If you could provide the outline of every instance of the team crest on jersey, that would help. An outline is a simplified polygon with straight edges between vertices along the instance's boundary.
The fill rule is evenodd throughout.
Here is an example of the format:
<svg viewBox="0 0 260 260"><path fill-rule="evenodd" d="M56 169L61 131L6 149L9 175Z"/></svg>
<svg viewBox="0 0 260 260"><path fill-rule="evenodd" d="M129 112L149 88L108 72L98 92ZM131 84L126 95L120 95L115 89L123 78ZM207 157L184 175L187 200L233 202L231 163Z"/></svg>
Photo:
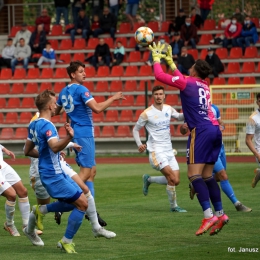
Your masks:
<svg viewBox="0 0 260 260"><path fill-rule="evenodd" d="M167 113L165 113L165 117L168 117L170 115Z"/></svg>
<svg viewBox="0 0 260 260"><path fill-rule="evenodd" d="M172 82L174 82L179 79L179 76L174 76L176 77L172 77Z"/></svg>
<svg viewBox="0 0 260 260"><path fill-rule="evenodd" d="M89 92L85 92L85 96L88 97L90 96L90 93Z"/></svg>
<svg viewBox="0 0 260 260"><path fill-rule="evenodd" d="M47 130L49 131L46 131L46 136L50 137L52 135L52 131L51 130Z"/></svg>

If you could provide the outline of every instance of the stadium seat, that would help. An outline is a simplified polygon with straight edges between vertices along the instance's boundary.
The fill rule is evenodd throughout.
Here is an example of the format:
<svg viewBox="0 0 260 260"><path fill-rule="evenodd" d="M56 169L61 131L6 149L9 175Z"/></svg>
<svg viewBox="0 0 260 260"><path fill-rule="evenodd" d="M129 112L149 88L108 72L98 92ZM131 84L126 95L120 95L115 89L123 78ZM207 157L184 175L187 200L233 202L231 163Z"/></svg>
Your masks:
<svg viewBox="0 0 260 260"><path fill-rule="evenodd" d="M121 66L113 66L111 70L111 75L109 76L114 77L119 77L123 76L124 72L124 68Z"/></svg>
<svg viewBox="0 0 260 260"><path fill-rule="evenodd" d="M27 76L27 79L35 79L39 78L40 74L39 68L29 68Z"/></svg>
<svg viewBox="0 0 260 260"><path fill-rule="evenodd" d="M57 116L53 116L51 119L52 123L55 123L53 124L58 123L59 123L61 118L60 115L55 115Z"/></svg>
<svg viewBox="0 0 260 260"><path fill-rule="evenodd" d="M48 39L48 41L51 45L51 46L54 50L58 50L59 44L58 45L58 40L56 39Z"/></svg>
<svg viewBox="0 0 260 260"><path fill-rule="evenodd" d="M23 68L16 68L14 72L13 80L14 78L14 80L21 79L25 79L26 75L26 70Z"/></svg>
<svg viewBox="0 0 260 260"><path fill-rule="evenodd" d="M83 38L77 38L76 40L75 38L74 44L72 48L72 49L77 50L82 50L86 48L86 40Z"/></svg>
<svg viewBox="0 0 260 260"><path fill-rule="evenodd" d="M84 64L85 60L85 54L81 52L77 52L79 53L75 53L73 57L73 61L78 61L76 60L83 62Z"/></svg>
<svg viewBox="0 0 260 260"><path fill-rule="evenodd" d="M237 131L236 130L236 125L234 124L225 124L225 129L222 133L223 136L232 136L236 135Z"/></svg>
<svg viewBox="0 0 260 260"><path fill-rule="evenodd" d="M6 108L6 99L4 98L0 98L0 108Z"/></svg>
<svg viewBox="0 0 260 260"><path fill-rule="evenodd" d="M226 84L225 79L226 78L219 78L217 77L213 79L212 85L225 85Z"/></svg>
<svg viewBox="0 0 260 260"><path fill-rule="evenodd" d="M106 113L105 121L108 122L117 122L119 117L118 111L116 110L108 110Z"/></svg>
<svg viewBox="0 0 260 260"><path fill-rule="evenodd" d="M27 29L32 33L34 32L36 27L34 26L36 25L27 25Z"/></svg>
<svg viewBox="0 0 260 260"><path fill-rule="evenodd" d="M117 129L115 137L130 137L132 136L132 132L130 131L130 127L126 125L121 125L117 127Z"/></svg>
<svg viewBox="0 0 260 260"><path fill-rule="evenodd" d="M157 21L150 21L149 23L148 21L147 27L148 27L155 33L157 33L159 30L159 25Z"/></svg>
<svg viewBox="0 0 260 260"><path fill-rule="evenodd" d="M119 27L119 32L117 33L122 34L130 33L131 29L131 27L130 23L121 23Z"/></svg>
<svg viewBox="0 0 260 260"><path fill-rule="evenodd" d="M10 94L23 94L24 92L24 84L22 83L14 83L10 92Z"/></svg>
<svg viewBox="0 0 260 260"><path fill-rule="evenodd" d="M172 22L168 21L163 21L161 25L161 30L159 31L164 32L168 32L169 24Z"/></svg>
<svg viewBox="0 0 260 260"><path fill-rule="evenodd" d="M41 92L47 89L52 90L52 84L49 82L45 82L41 83L39 92Z"/></svg>
<svg viewBox="0 0 260 260"><path fill-rule="evenodd" d="M12 73L11 69L7 68L2 68L1 70L0 79L3 80L8 80L12 78Z"/></svg>
<svg viewBox="0 0 260 260"><path fill-rule="evenodd" d="M67 68L57 68L55 73L54 78L67 78L68 76L66 69Z"/></svg>
<svg viewBox="0 0 260 260"><path fill-rule="evenodd" d="M55 82L54 87L54 92L56 93L60 93L62 89L66 86L66 83L64 82Z"/></svg>
<svg viewBox="0 0 260 260"><path fill-rule="evenodd" d="M166 43L170 43L171 41L169 36L167 35L160 35L158 38L158 40L160 40L164 39Z"/></svg>
<svg viewBox="0 0 260 260"><path fill-rule="evenodd" d="M33 60L34 58L38 59L43 55L40 53L33 53L32 56Z"/></svg>
<svg viewBox="0 0 260 260"><path fill-rule="evenodd" d="M103 126L102 133L100 136L101 137L107 138L114 137L115 135L115 131L114 126Z"/></svg>
<svg viewBox="0 0 260 260"><path fill-rule="evenodd" d="M124 91L126 92L130 92L138 90L137 89L137 82L134 80L127 80L125 83Z"/></svg>
<svg viewBox="0 0 260 260"><path fill-rule="evenodd" d="M135 48L137 44L134 37L131 37L129 41L128 39L128 43L127 48Z"/></svg>
<svg viewBox="0 0 260 260"><path fill-rule="evenodd" d="M106 100L104 96L94 96L94 100L95 99L97 103L104 102Z"/></svg>
<svg viewBox="0 0 260 260"><path fill-rule="evenodd" d="M242 53L243 55L242 50L242 48L238 47L232 47L230 51L229 57L227 58L232 59L238 59L242 58Z"/></svg>
<svg viewBox="0 0 260 260"><path fill-rule="evenodd" d="M0 86L0 95L7 94L11 93L10 92L11 87L10 87L9 83L1 83Z"/></svg>
<svg viewBox="0 0 260 260"><path fill-rule="evenodd" d="M118 92L123 90L122 81L111 81L111 83L109 91L112 92Z"/></svg>
<svg viewBox="0 0 260 260"><path fill-rule="evenodd" d="M102 112L97 114L96 113L92 113L93 117L93 121L96 122L103 122L104 120L104 113Z"/></svg>
<svg viewBox="0 0 260 260"><path fill-rule="evenodd" d="M130 54L128 58L128 62L140 62L141 60L141 55L140 51L133 51L131 52L130 53Z"/></svg>
<svg viewBox="0 0 260 260"><path fill-rule="evenodd" d="M142 65L139 72L139 76L152 76L154 75L152 69L152 67L147 65L143 65L143 67Z"/></svg>
<svg viewBox="0 0 260 260"><path fill-rule="evenodd" d="M228 80L228 85L239 85L240 83L240 78L238 77L229 77Z"/></svg>
<svg viewBox="0 0 260 260"><path fill-rule="evenodd" d="M213 39L212 34L204 34L202 35L201 35L198 45L208 45L210 44L210 40L211 40Z"/></svg>
<svg viewBox="0 0 260 260"><path fill-rule="evenodd" d="M100 131L100 127L98 126L94 126L94 136L96 137L100 137L101 132Z"/></svg>
<svg viewBox="0 0 260 260"><path fill-rule="evenodd" d="M134 114L133 121L136 122L137 122L138 119L141 114L144 110L142 109L138 109L137 111L136 109Z"/></svg>
<svg viewBox="0 0 260 260"><path fill-rule="evenodd" d="M259 18L255 17L252 17L251 19L252 23L253 21L255 25L257 29L258 28L260 27L260 23Z"/></svg>
<svg viewBox="0 0 260 260"><path fill-rule="evenodd" d="M215 53L219 56L220 59L227 59L228 57L228 53L227 48L217 48Z"/></svg>
<svg viewBox="0 0 260 260"><path fill-rule="evenodd" d="M124 76L128 77L132 77L137 76L138 72L138 67L136 66L127 66L125 72Z"/></svg>
<svg viewBox="0 0 260 260"><path fill-rule="evenodd" d="M127 38L125 37L117 37L116 40L116 42L119 42L120 41L122 45L126 48L127 44Z"/></svg>
<svg viewBox="0 0 260 260"><path fill-rule="evenodd" d="M249 46L251 47L246 47L245 52L243 57L246 58L256 58L257 56L258 50L257 52L257 47L253 46Z"/></svg>
<svg viewBox="0 0 260 260"><path fill-rule="evenodd" d="M40 76L40 79L49 79L53 78L53 69L51 68L44 68L43 67L42 72Z"/></svg>
<svg viewBox="0 0 260 260"><path fill-rule="evenodd" d="M3 128L1 132L1 134L0 139L3 140L9 140L14 138L14 132L13 128Z"/></svg>
<svg viewBox="0 0 260 260"><path fill-rule="evenodd" d="M65 128L64 127L60 127L58 131L58 133L59 137L63 139L64 138L67 136L67 132Z"/></svg>
<svg viewBox="0 0 260 260"><path fill-rule="evenodd" d="M20 99L18 98L9 98L7 106L7 108L20 108Z"/></svg>
<svg viewBox="0 0 260 260"><path fill-rule="evenodd" d="M180 102L177 94L167 94L166 96L165 103L169 105L174 107L175 106L180 105Z"/></svg>
<svg viewBox="0 0 260 260"><path fill-rule="evenodd" d="M253 62L244 62L242 66L241 74L242 73L254 73L255 71L255 63Z"/></svg>
<svg viewBox="0 0 260 260"><path fill-rule="evenodd" d="M133 106L134 104L134 96L132 95L125 95L123 96L127 99L123 100L122 99L121 106Z"/></svg>
<svg viewBox="0 0 260 260"><path fill-rule="evenodd" d="M21 31L21 26L13 26L11 29L11 31L9 35L9 37L14 38L16 34L20 29Z"/></svg>
<svg viewBox="0 0 260 260"><path fill-rule="evenodd" d="M144 26L146 24L143 22L135 22L134 25L132 32L136 32L136 30L140 27Z"/></svg>
<svg viewBox="0 0 260 260"><path fill-rule="evenodd" d="M215 20L211 19L206 19L204 22L204 24L202 28L204 30L210 30L208 31L216 30L216 24Z"/></svg>
<svg viewBox="0 0 260 260"><path fill-rule="evenodd" d="M226 110L224 118L226 120L234 120L239 118L239 114L238 109L237 107L228 107Z"/></svg>
<svg viewBox="0 0 260 260"><path fill-rule="evenodd" d="M110 48L114 48L114 42L113 38L109 37L107 37L106 39L105 37L105 42L109 47Z"/></svg>
<svg viewBox="0 0 260 260"><path fill-rule="evenodd" d="M98 81L96 85L95 92L108 92L109 87L108 85L108 81Z"/></svg>
<svg viewBox="0 0 260 260"><path fill-rule="evenodd" d="M195 60L199 59L198 58L198 50L196 49L188 49L188 53L192 55Z"/></svg>
<svg viewBox="0 0 260 260"><path fill-rule="evenodd" d="M229 62L227 68L227 70L225 72L229 74L236 74L240 72L240 66L238 62Z"/></svg>
<svg viewBox="0 0 260 260"><path fill-rule="evenodd" d="M145 104L145 96L143 95L138 95L137 97L134 105L137 106L143 106L144 108ZM149 106L149 102L148 100L148 104Z"/></svg>
<svg viewBox="0 0 260 260"><path fill-rule="evenodd" d="M88 81L86 81L82 84L91 92L95 91L94 90L94 83L91 81L86 82Z"/></svg>
<svg viewBox="0 0 260 260"><path fill-rule="evenodd" d="M4 122L4 117L3 113L0 113L0 124L3 124Z"/></svg>
<svg viewBox="0 0 260 260"><path fill-rule="evenodd" d="M96 73L95 68L93 67L85 67L86 78L87 77L92 77L90 78L95 77Z"/></svg>
<svg viewBox="0 0 260 260"><path fill-rule="evenodd" d="M21 124L29 124L29 123L32 118L32 113L30 112L21 112L18 122Z"/></svg>
<svg viewBox="0 0 260 260"><path fill-rule="evenodd" d="M164 87L166 90L167 86L167 85L157 80L154 80L152 86L152 87L157 86L159 85Z"/></svg>
<svg viewBox="0 0 260 260"><path fill-rule="evenodd" d="M147 62L150 56L150 51L145 51L143 54L141 61L146 62Z"/></svg>
<svg viewBox="0 0 260 260"><path fill-rule="evenodd" d="M36 106L35 107L35 102L34 98L28 97L24 97L22 100L21 107L24 108L35 108Z"/></svg>
<svg viewBox="0 0 260 260"><path fill-rule="evenodd" d="M72 49L72 43L71 39L62 39L59 47L59 50L68 50Z"/></svg>
<svg viewBox="0 0 260 260"><path fill-rule="evenodd" d="M95 49L96 47L99 43L99 39L97 38L90 38L88 41L88 43L86 48L89 49Z"/></svg>
<svg viewBox="0 0 260 260"><path fill-rule="evenodd" d="M14 139L27 139L28 133L28 129L24 127L22 128L17 128L15 132Z"/></svg>
<svg viewBox="0 0 260 260"><path fill-rule="evenodd" d="M110 76L110 70L108 66L100 66L102 67L98 67L97 73L97 77L106 77Z"/></svg>
<svg viewBox="0 0 260 260"><path fill-rule="evenodd" d="M243 80L243 84L256 84L256 78L254 77L244 77Z"/></svg>
<svg viewBox="0 0 260 260"><path fill-rule="evenodd" d="M120 117L118 121L121 122L132 122L133 120L133 111L131 110L122 110L121 113Z"/></svg>
<svg viewBox="0 0 260 260"><path fill-rule="evenodd" d="M145 91L145 87L147 83L148 92L150 89L151 91L151 81L149 80L141 80L139 84L138 86L137 84L137 91Z"/></svg>
<svg viewBox="0 0 260 260"><path fill-rule="evenodd" d="M217 105L219 104L223 104L223 94L221 93L212 93L211 99L212 103Z"/></svg>
<svg viewBox="0 0 260 260"><path fill-rule="evenodd" d="M60 25L54 25L53 24L52 29L50 33L50 36L61 36L62 34L62 26Z"/></svg>
<svg viewBox="0 0 260 260"><path fill-rule="evenodd" d="M9 112L6 114L5 121L4 123L7 124L16 124L18 121L18 114L15 112Z"/></svg>
<svg viewBox="0 0 260 260"><path fill-rule="evenodd" d="M70 53L61 53L59 57L59 60L63 61L65 63L70 63L71 61L71 57Z"/></svg>

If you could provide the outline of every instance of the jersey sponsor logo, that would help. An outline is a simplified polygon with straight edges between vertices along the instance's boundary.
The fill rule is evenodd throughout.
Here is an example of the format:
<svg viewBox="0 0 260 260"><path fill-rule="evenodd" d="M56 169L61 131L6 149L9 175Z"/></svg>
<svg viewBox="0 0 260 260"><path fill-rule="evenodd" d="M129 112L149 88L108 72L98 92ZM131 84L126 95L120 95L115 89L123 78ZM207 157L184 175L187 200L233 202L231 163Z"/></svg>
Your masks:
<svg viewBox="0 0 260 260"><path fill-rule="evenodd" d="M165 113L165 117L168 117L170 115L167 113Z"/></svg>
<svg viewBox="0 0 260 260"><path fill-rule="evenodd" d="M85 92L85 96L88 97L90 96L90 93L89 92Z"/></svg>
<svg viewBox="0 0 260 260"><path fill-rule="evenodd" d="M46 132L46 136L50 137L52 135L52 131L51 130L47 130Z"/></svg>
<svg viewBox="0 0 260 260"><path fill-rule="evenodd" d="M176 77L172 77L172 82L174 82L179 79L179 76L174 76Z"/></svg>

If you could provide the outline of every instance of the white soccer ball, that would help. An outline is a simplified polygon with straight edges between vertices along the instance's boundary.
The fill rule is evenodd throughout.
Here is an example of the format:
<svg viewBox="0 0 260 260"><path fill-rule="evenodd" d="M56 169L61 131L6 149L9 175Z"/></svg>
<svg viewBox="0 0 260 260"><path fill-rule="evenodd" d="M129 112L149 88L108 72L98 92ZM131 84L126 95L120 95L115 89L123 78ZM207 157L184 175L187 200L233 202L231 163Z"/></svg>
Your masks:
<svg viewBox="0 0 260 260"><path fill-rule="evenodd" d="M154 34L152 30L148 27L141 27L137 29L135 33L135 39L137 43L138 44L143 46L147 46L151 44L153 42L154 38Z"/></svg>
<svg viewBox="0 0 260 260"><path fill-rule="evenodd" d="M177 150L175 149L173 149L173 153L175 157L177 154Z"/></svg>

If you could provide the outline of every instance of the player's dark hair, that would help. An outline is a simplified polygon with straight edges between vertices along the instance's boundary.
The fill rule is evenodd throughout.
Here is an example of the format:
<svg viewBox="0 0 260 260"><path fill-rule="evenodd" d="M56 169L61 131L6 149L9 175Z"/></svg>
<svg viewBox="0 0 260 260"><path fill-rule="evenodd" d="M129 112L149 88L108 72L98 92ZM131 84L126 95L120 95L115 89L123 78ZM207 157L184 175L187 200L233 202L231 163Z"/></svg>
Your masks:
<svg viewBox="0 0 260 260"><path fill-rule="evenodd" d="M155 91L162 90L164 91L164 87L159 85L158 86L154 86L152 90L152 95Z"/></svg>
<svg viewBox="0 0 260 260"><path fill-rule="evenodd" d="M45 90L38 95L35 100L36 107L37 107L39 111L45 110L44 109L45 107L51 99L51 97L55 97L55 92L51 90L45 89L47 90Z"/></svg>
<svg viewBox="0 0 260 260"><path fill-rule="evenodd" d="M259 92L256 96L256 100L258 100L260 98L260 94Z"/></svg>
<svg viewBox="0 0 260 260"><path fill-rule="evenodd" d="M203 79L207 78L209 74L210 74L212 70L209 64L204 60L199 59L195 62L194 69L197 73L197 76L201 78L202 79Z"/></svg>
<svg viewBox="0 0 260 260"><path fill-rule="evenodd" d="M70 78L72 79L71 74L71 73L75 73L78 69L80 67L81 67L85 68L85 64L80 61L72 61L74 62L70 62L70 64L67 68L67 72Z"/></svg>

